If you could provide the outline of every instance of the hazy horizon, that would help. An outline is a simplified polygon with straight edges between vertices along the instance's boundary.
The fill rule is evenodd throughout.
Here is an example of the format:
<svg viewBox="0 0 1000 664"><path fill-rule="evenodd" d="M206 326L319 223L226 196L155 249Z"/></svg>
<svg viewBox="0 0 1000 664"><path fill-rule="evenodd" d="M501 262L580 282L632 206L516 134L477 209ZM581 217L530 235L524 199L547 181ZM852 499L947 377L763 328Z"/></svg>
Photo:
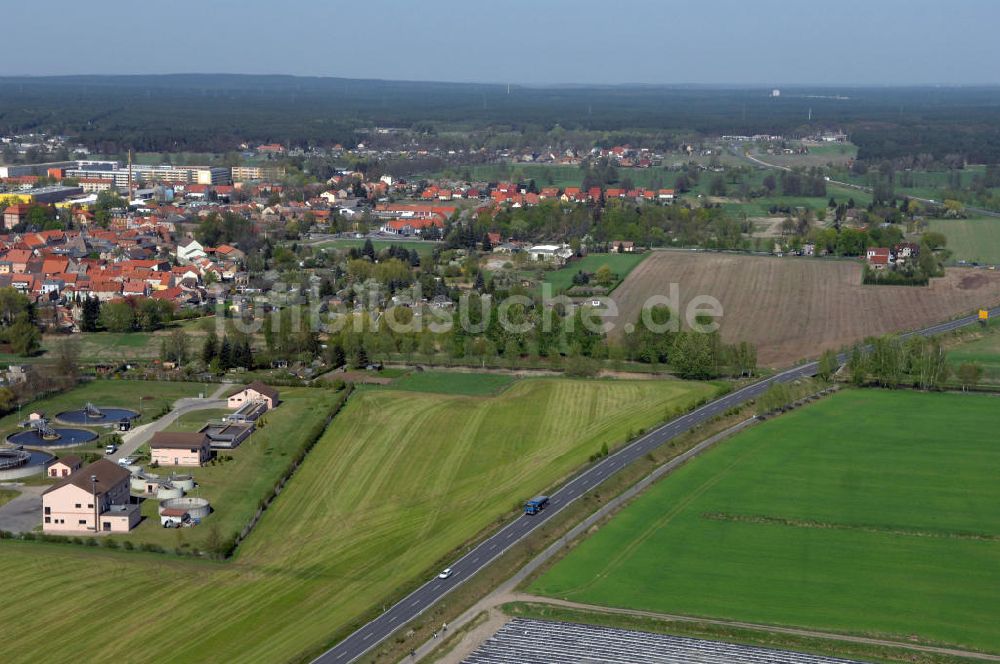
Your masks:
<svg viewBox="0 0 1000 664"><path fill-rule="evenodd" d="M709 0L692 6L625 0L613 6L591 0L551 0L543 4L512 0L499 9L475 7L453 0L422 3L376 0L358 6L310 0L289 0L279 5L261 0L218 0L209 7L193 0L178 0L168 8L114 0L102 2L101 10L69 0L52 0L45 8L60 20L46 25L44 41L33 30L7 31L7 51L23 55L0 66L3 76L160 75L193 72L544 86L651 85L871 87L956 86L1000 86L1000 47L993 38L993 26L1000 24L1000 4L984 0L960 0L946 4L924 0L844 1L830 7L780 0L746 3L735 0ZM38 8L18 3L4 12L11 25L29 25L38 20Z"/></svg>
<svg viewBox="0 0 1000 664"><path fill-rule="evenodd" d="M391 83L414 83L503 86L510 85L512 90L516 88L534 89L583 88L662 88L724 90L763 89L797 90L872 89L947 88L963 89L1000 88L1000 82L958 82L889 83L828 82L818 83L804 81L782 82L724 82L703 83L695 81L655 83L636 81L625 81L614 83L571 81L542 81L529 83L494 80L463 80L421 79L378 77L354 77L350 76L267 72L199 71L166 71L157 73L115 72L98 72L43 74L0 74L0 78L11 79L48 79L102 77L110 78L149 77L212 77L275 77L297 79L371 81Z"/></svg>

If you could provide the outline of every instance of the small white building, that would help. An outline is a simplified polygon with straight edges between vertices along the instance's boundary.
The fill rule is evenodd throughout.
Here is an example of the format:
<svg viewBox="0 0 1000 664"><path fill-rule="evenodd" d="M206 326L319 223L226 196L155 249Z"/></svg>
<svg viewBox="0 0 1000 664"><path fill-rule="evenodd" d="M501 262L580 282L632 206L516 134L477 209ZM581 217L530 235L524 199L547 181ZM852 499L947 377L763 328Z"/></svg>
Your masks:
<svg viewBox="0 0 1000 664"><path fill-rule="evenodd" d="M560 245L537 245L530 247L527 251L532 260L539 261L546 261L562 263L572 257L574 253L568 244L562 244Z"/></svg>

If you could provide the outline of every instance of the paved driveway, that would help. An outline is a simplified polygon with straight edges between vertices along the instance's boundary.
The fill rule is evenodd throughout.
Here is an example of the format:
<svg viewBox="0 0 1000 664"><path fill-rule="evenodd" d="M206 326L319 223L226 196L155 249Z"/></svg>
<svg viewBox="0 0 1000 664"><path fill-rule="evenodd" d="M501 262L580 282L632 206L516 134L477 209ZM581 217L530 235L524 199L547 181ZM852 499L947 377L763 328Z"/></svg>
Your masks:
<svg viewBox="0 0 1000 664"><path fill-rule="evenodd" d="M183 398L175 401L173 410L169 413L152 422L137 427L122 435L123 442L116 453L106 458L117 461L117 460L132 455L157 432L163 430L184 414L199 410L226 408L226 400L220 398L232 385L228 383L222 383L208 398Z"/></svg>
<svg viewBox="0 0 1000 664"><path fill-rule="evenodd" d="M45 486L25 486L14 483L0 483L0 488L10 488L20 491L20 495L0 507L0 530L18 533L31 531L42 523L42 501L41 494L49 487Z"/></svg>

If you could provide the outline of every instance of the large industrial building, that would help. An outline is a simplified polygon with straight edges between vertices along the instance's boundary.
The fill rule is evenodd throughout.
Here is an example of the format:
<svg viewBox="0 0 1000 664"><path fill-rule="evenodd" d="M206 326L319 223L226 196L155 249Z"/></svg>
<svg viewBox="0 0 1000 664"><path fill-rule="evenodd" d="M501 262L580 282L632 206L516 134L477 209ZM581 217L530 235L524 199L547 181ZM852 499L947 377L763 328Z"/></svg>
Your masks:
<svg viewBox="0 0 1000 664"><path fill-rule="evenodd" d="M14 203L29 204L54 204L83 193L83 188L79 186L63 186L56 185L4 193L0 193L0 199L9 205Z"/></svg>
<svg viewBox="0 0 1000 664"><path fill-rule="evenodd" d="M93 180L111 180L116 188L123 189L128 187L131 173L131 182L133 186L163 182L189 184L218 185L231 183L231 169L227 167L157 165L134 164L130 167L121 165L117 162L97 161L79 161L74 168L66 168L62 176L69 178Z"/></svg>
<svg viewBox="0 0 1000 664"><path fill-rule="evenodd" d="M49 176L59 180L70 178L80 181L88 193L102 191L111 187L125 191L131 181L133 187L162 183L221 185L253 180L273 180L284 176L286 170L280 166L241 166L233 167L159 164L141 164L123 165L116 161L102 160L77 160L72 161L0 166L0 179L40 176Z"/></svg>
<svg viewBox="0 0 1000 664"><path fill-rule="evenodd" d="M65 161L63 162L56 162L32 164L4 165L0 165L0 179L13 178L31 176L44 176L48 174L51 169L64 169L77 167L78 161Z"/></svg>
<svg viewBox="0 0 1000 664"><path fill-rule="evenodd" d="M234 166L231 170L231 174L233 182L242 182L258 180L275 180L284 177L286 173L286 169L282 166Z"/></svg>

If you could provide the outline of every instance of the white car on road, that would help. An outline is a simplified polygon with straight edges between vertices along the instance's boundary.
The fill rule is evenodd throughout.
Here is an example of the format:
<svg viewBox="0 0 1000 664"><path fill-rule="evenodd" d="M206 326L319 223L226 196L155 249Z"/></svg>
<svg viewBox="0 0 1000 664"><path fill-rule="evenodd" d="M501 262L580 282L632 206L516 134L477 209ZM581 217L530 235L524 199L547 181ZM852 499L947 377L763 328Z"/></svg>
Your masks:
<svg viewBox="0 0 1000 664"><path fill-rule="evenodd" d="M453 570L450 568L445 568L438 576L439 579L447 579L453 575Z"/></svg>

